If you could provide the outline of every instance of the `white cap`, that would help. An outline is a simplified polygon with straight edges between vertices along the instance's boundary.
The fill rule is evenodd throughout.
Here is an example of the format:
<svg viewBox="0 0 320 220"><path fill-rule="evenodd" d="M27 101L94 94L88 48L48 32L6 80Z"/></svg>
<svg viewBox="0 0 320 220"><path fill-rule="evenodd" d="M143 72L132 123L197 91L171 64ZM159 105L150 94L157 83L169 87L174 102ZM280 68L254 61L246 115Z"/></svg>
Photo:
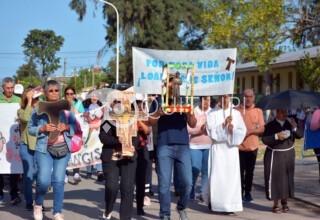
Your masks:
<svg viewBox="0 0 320 220"><path fill-rule="evenodd" d="M14 88L14 93L17 94L22 94L24 90L24 89L23 85L19 84L16 84Z"/></svg>

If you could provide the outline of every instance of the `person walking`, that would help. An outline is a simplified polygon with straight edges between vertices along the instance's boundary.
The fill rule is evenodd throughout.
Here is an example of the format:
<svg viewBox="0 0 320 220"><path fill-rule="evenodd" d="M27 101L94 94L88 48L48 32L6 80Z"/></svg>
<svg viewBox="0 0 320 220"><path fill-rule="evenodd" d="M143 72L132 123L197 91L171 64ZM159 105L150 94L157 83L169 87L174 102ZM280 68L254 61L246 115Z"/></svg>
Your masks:
<svg viewBox="0 0 320 220"><path fill-rule="evenodd" d="M262 138L262 142L267 145L267 148L264 155L264 168L265 188L266 198L269 200L273 200L273 212L279 214L283 211L285 213L289 211L288 198L294 198L294 179L295 157L295 152L294 145L295 139L299 139L303 137L304 130L298 126L294 119L295 118L290 118L290 123L287 119L287 111L284 109L277 109L275 119L266 125ZM279 205L279 199L281 201L282 209Z"/></svg>
<svg viewBox="0 0 320 220"><path fill-rule="evenodd" d="M2 85L3 93L0 94L0 103L20 103L21 99L13 94L14 90L15 83L13 79L10 77L5 77L2 81ZM18 193L19 192L18 185L19 178L19 174L7 174L9 175L10 193L11 199L11 203L12 205L16 205L20 203L22 201ZM0 204L4 204L4 191L3 193L4 185L4 174L0 174Z"/></svg>
<svg viewBox="0 0 320 220"><path fill-rule="evenodd" d="M171 211L170 207L171 203L170 191L172 170L174 163L177 167L180 183L179 189L180 197L177 203L177 210L181 219L186 220L188 219L186 211L192 185L192 179L191 156L189 145L189 138L187 130L187 124L192 128L196 126L197 121L193 113L177 113L167 114L159 107L163 105L159 96L152 104L149 111L150 115L149 120L150 125L154 125L158 124L157 149L157 163L158 187L160 206L160 211L159 213L160 219L170 219ZM166 96L169 96L169 106L174 104L172 75L169 79L169 91L166 92Z"/></svg>
<svg viewBox="0 0 320 220"><path fill-rule="evenodd" d="M210 210L221 214L234 215L234 212L244 211L243 210L241 195L241 190L240 169L238 145L241 144L246 134L246 127L239 111L232 109L230 101L230 95L221 95L219 98L220 107L217 108L209 113L207 118L206 129L208 135L211 139L212 143L209 154L209 171L207 184L203 194L203 198L208 204Z"/></svg>
<svg viewBox="0 0 320 220"><path fill-rule="evenodd" d="M53 188L53 220L63 220L62 210L64 195L64 180L66 168L71 154L71 139L77 128L76 119L72 111L69 111L67 116L65 111L60 111L59 118L60 116L60 122L57 126L51 123L47 114L38 115L36 109L35 109L32 114L28 124L29 134L37 137L35 149L35 160L37 172L36 189L36 193L33 216L35 220L42 220L43 218L42 206L44 201L45 196L50 185L52 184ZM44 83L43 89L47 102L55 102L59 100L60 84L54 80L50 80ZM54 131L58 131L61 132L56 141L52 142L48 139L49 134Z"/></svg>
<svg viewBox="0 0 320 220"><path fill-rule="evenodd" d="M71 107L71 111L75 114L84 113L85 111L81 101L80 101L75 97L76 93L75 89L72 87L66 87L64 91L64 98L70 101L72 105ZM81 182L80 169L81 168L76 168L74 169L73 170L73 179L75 183L76 184L80 182ZM68 181L68 171L66 171L65 182L66 184Z"/></svg>
<svg viewBox="0 0 320 220"><path fill-rule="evenodd" d="M140 215L145 215L144 208L143 210L144 203L146 184L147 171L149 158L149 152L147 147L148 141L148 136L151 132L151 128L148 124L148 122L140 121L138 121L137 124L137 135L139 139L139 145L137 149L137 158L136 181L136 192L137 214ZM136 100L136 108L133 104L132 109L133 110L135 110L135 108L140 112L144 112L145 106L145 102L142 101L144 100Z"/></svg>
<svg viewBox="0 0 320 220"><path fill-rule="evenodd" d="M89 112L92 109L94 109L98 107L101 107L102 105L101 101L98 98L98 96L96 92L92 92L89 98L83 101L82 103L85 110L85 112ZM102 182L103 182L104 178L103 173L102 163L97 163L96 165L97 177L97 181ZM86 179L92 179L93 165L89 165L88 164L87 169ZM91 109L90 107L91 105Z"/></svg>
<svg viewBox="0 0 320 220"><path fill-rule="evenodd" d="M262 110L254 107L255 96L252 89L247 89L243 91L244 99L244 104L235 109L240 111L246 126L247 130L246 136L243 141L239 146L240 169L241 183L241 191L243 200L249 202L254 202L251 193L255 166L259 145L259 135L264 132L265 125L263 117Z"/></svg>
<svg viewBox="0 0 320 220"><path fill-rule="evenodd" d="M34 87L32 87L27 89L23 92L20 106L22 107L18 111L18 117L21 128L20 147L20 156L22 161L23 169L24 196L25 202L25 206L26 210L31 211L33 210L33 205L32 186L33 182L36 177L36 172L34 160L34 156L36 140L36 137L29 135L27 126L31 116L33 110L39 98L33 98L34 92Z"/></svg>
<svg viewBox="0 0 320 220"><path fill-rule="evenodd" d="M197 123L195 128L188 127L188 131L190 139L191 158L192 166L192 187L190 195L190 199L194 200L197 199L202 202L203 202L202 196L202 192L204 188L208 178L208 163L209 151L212 141L208 136L203 128L207 121L207 115L211 110L210 106L211 96L204 96L200 98L200 105L194 109L194 114L197 120ZM200 173L201 171L201 182L200 193L197 198L195 191L197 179Z"/></svg>
<svg viewBox="0 0 320 220"><path fill-rule="evenodd" d="M111 219L113 209L117 196L119 188L121 193L120 216L120 220L126 220L131 219L133 207L135 175L137 166L137 154L136 150L139 144L139 137L132 137L133 153L133 157L122 156L122 145L126 140L124 136L117 136L117 129L114 121L107 120L101 124L99 138L102 144L103 144L101 156L105 182L105 210L102 217L106 219ZM117 102L115 101L110 106L112 109ZM125 126L124 124L119 126ZM119 177L120 179L120 185L119 182Z"/></svg>

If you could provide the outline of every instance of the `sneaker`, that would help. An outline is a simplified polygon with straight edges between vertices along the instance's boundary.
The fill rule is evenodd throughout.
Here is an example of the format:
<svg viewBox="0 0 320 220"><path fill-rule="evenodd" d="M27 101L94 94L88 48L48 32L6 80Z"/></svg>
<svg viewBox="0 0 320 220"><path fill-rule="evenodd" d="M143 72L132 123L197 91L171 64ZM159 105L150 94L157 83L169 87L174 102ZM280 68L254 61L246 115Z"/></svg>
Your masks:
<svg viewBox="0 0 320 220"><path fill-rule="evenodd" d="M177 209L177 211L180 217L179 220L188 220L187 214L186 213L186 209L181 210Z"/></svg>
<svg viewBox="0 0 320 220"><path fill-rule="evenodd" d="M105 212L103 212L103 219L105 219L110 220L111 218L111 214L110 212L107 216Z"/></svg>
<svg viewBox="0 0 320 220"><path fill-rule="evenodd" d="M38 205L34 205L33 214L34 219L37 220L42 220L43 218L42 206Z"/></svg>
<svg viewBox="0 0 320 220"><path fill-rule="evenodd" d="M200 203L205 203L202 197L202 195L198 195L200 196L196 196L195 200Z"/></svg>
<svg viewBox="0 0 320 220"><path fill-rule="evenodd" d="M103 182L104 178L103 172L99 172L98 175L97 181L102 182Z"/></svg>
<svg viewBox="0 0 320 220"><path fill-rule="evenodd" d="M159 219L163 220L170 220L170 216L166 215L165 215Z"/></svg>
<svg viewBox="0 0 320 220"><path fill-rule="evenodd" d="M60 214L62 213L58 213L53 216L53 220L64 220L64 215Z"/></svg>
<svg viewBox="0 0 320 220"><path fill-rule="evenodd" d="M144 199L144 206L150 206L151 205L151 201L149 197L147 196L145 196Z"/></svg>
<svg viewBox="0 0 320 220"><path fill-rule="evenodd" d="M32 204L28 204L25 206L25 210L30 211L34 210L33 209L33 205Z"/></svg>
<svg viewBox="0 0 320 220"><path fill-rule="evenodd" d="M80 177L79 173L75 173L73 177L74 182L77 183L81 182L81 175Z"/></svg>
<svg viewBox="0 0 320 220"><path fill-rule="evenodd" d="M17 198L13 198L11 201L11 204L14 205L16 205L22 202L21 198L19 197L15 197Z"/></svg>
<svg viewBox="0 0 320 220"><path fill-rule="evenodd" d="M64 181L66 185L68 182L68 177L69 176L65 175L65 178Z"/></svg>
<svg viewBox="0 0 320 220"><path fill-rule="evenodd" d="M246 193L244 197L244 201L249 202L254 202L254 201L250 193Z"/></svg>

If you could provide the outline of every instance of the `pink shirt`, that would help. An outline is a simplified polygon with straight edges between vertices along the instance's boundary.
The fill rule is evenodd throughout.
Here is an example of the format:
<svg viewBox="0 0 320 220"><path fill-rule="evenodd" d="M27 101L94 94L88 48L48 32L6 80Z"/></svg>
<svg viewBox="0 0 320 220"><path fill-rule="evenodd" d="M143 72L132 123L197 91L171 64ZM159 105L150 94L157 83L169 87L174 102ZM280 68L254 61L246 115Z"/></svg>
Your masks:
<svg viewBox="0 0 320 220"><path fill-rule="evenodd" d="M51 142L50 143L48 139L48 146L55 145L59 143L65 142L65 140L63 134L61 133L56 140L57 141Z"/></svg>
<svg viewBox="0 0 320 220"><path fill-rule="evenodd" d="M190 146L192 145L196 145L207 146L206 148L211 145L212 142L209 136L208 135L201 132L201 127L204 123L205 125L207 120L207 115L211 110L211 108L207 108L209 109L205 112L203 112L198 106L194 109L194 113L196 120L197 118L197 123L195 128L187 127L189 135L190 141ZM202 146L201 150L203 148Z"/></svg>

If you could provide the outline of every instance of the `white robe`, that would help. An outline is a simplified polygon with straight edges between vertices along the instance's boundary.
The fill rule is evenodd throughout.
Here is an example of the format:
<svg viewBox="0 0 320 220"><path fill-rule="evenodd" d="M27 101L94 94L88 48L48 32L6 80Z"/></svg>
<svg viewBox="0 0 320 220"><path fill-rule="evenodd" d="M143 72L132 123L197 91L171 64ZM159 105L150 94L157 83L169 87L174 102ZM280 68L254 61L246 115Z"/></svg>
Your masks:
<svg viewBox="0 0 320 220"><path fill-rule="evenodd" d="M221 125L230 114L230 109L224 110L218 108L210 112L207 119L207 129L208 135L212 140L212 145L210 149L208 168L209 168L208 179L203 195L205 201L211 204L212 211L223 212L232 212L243 211L241 189L240 169L238 145L241 144L246 134L246 127L240 112L236 110L232 110L232 116L233 118L232 123L234 127L232 135L228 132L227 127L224 130Z"/></svg>

